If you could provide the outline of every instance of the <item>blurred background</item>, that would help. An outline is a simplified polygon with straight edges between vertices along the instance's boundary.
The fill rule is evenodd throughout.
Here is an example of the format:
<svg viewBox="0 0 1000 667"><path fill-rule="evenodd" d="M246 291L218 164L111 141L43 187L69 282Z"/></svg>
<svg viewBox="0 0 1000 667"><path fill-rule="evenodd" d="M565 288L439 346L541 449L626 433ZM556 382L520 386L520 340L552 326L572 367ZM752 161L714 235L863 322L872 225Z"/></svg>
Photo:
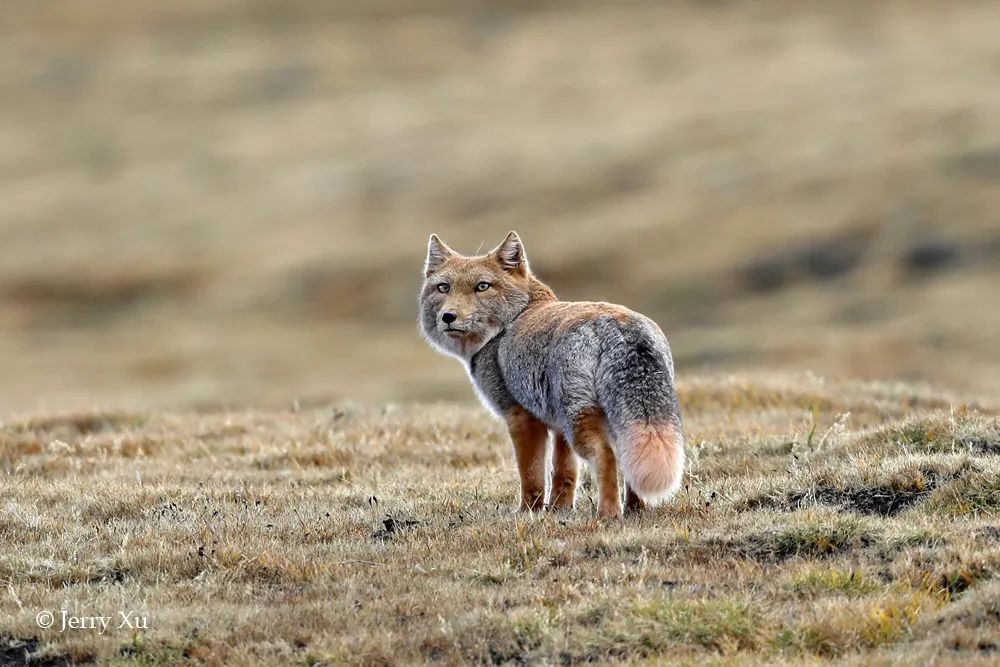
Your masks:
<svg viewBox="0 0 1000 667"><path fill-rule="evenodd" d="M618 301L655 317L668 332L680 373L812 371L825 376L926 381L978 396L1000 396L1000 5L981 1L529 2L418 0L35 1L4 4L0 49L0 414L93 406L155 408L329 401L474 400L461 366L426 349L416 330L416 299L429 232L467 253L495 246L511 228L521 232L534 268L564 298Z"/></svg>

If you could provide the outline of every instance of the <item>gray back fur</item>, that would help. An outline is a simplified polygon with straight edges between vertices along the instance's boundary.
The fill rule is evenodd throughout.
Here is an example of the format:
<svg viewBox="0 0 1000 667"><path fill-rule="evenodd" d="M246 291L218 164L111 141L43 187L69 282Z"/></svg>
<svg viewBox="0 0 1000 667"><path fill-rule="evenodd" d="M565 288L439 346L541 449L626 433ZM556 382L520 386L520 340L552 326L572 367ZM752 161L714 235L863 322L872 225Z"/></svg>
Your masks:
<svg viewBox="0 0 1000 667"><path fill-rule="evenodd" d="M598 409L605 413L612 437L618 438L625 427L635 423L672 423L680 426L681 418L673 382L673 364L668 344L660 329L649 319L633 312L624 323L609 314L583 321L567 330L556 333L559 322L554 320L542 329L522 330L516 320L477 355L470 364L470 373L482 397L500 414L518 404L553 428L560 429L571 442L575 424L584 413Z"/></svg>

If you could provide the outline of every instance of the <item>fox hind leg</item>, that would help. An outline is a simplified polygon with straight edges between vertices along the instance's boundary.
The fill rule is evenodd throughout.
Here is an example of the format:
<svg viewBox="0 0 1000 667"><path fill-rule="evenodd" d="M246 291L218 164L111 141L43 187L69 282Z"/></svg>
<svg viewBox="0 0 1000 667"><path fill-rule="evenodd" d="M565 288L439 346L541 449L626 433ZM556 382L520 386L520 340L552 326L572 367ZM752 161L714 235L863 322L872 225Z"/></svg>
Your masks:
<svg viewBox="0 0 1000 667"><path fill-rule="evenodd" d="M554 434L554 442L552 458L552 470L549 508L556 510L569 510L573 508L577 485L579 465L576 455L563 434L557 430Z"/></svg>
<svg viewBox="0 0 1000 667"><path fill-rule="evenodd" d="M535 511L543 508L545 497L545 457L548 434L548 428L528 412L520 408L515 408L506 415L507 426L513 443L519 472L521 489L519 511Z"/></svg>
<svg viewBox="0 0 1000 667"><path fill-rule="evenodd" d="M643 511L647 508L647 503L639 497L631 487L626 484L625 505L624 513L635 513Z"/></svg>
<svg viewBox="0 0 1000 667"><path fill-rule="evenodd" d="M623 511L618 479L618 470L615 454L607 436L603 413L591 412L580 416L575 425L573 442L578 452L590 462L596 479L599 499L597 515L601 518L617 518L622 516Z"/></svg>

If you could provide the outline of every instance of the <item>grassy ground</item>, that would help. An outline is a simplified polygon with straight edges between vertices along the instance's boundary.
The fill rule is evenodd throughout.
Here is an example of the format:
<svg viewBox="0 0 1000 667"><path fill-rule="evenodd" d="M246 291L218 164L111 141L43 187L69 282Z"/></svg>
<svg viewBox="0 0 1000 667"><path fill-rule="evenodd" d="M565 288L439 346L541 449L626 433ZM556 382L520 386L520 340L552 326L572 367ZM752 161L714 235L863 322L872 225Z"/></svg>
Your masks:
<svg viewBox="0 0 1000 667"><path fill-rule="evenodd" d="M1000 652L1000 424L996 409L906 384L845 384L804 377L689 377L680 390L689 440L690 468L684 490L668 505L622 523L596 523L588 485L571 514L512 515L516 473L505 433L479 409L447 405L365 407L351 403L307 410L181 413L78 413L7 421L0 430L0 543L1 656L16 663L28 649L44 664L97 661L126 664L172 664L183 657L205 664L648 661L707 664L844 662L850 664L991 664ZM148 619L148 630L39 630L35 614L47 608L87 616L134 610Z"/></svg>
<svg viewBox="0 0 1000 667"><path fill-rule="evenodd" d="M0 665L37 653L39 663L271 663L675 660L679 662L996 662L1000 657L998 472L1000 375L996 297L1000 274L1000 45L995 4L969 0L690 2L496 2L489 0L200 1L47 0L4 4L0 49ZM594 523L587 489L571 515L512 516L516 476L505 434L476 407L461 368L434 355L415 332L415 297L429 232L468 253L514 228L522 232L534 269L565 298L615 300L654 317L672 341L690 438L688 486L670 505L619 525ZM64 608L84 617L134 610L148 615L144 632L41 631L35 614Z"/></svg>

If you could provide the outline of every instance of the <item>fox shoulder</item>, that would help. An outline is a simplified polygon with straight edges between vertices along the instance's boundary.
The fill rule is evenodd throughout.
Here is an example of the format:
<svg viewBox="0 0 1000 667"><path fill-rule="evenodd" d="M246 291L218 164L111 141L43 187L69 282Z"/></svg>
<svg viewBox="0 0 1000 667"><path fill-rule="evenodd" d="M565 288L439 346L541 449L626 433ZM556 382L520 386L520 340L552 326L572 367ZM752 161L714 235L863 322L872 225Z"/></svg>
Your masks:
<svg viewBox="0 0 1000 667"><path fill-rule="evenodd" d="M594 322L604 318L609 318L623 324L633 321L638 314L622 306L603 302L553 302L536 308L524 314L518 324L518 330L525 335L541 334L564 331L589 322Z"/></svg>

